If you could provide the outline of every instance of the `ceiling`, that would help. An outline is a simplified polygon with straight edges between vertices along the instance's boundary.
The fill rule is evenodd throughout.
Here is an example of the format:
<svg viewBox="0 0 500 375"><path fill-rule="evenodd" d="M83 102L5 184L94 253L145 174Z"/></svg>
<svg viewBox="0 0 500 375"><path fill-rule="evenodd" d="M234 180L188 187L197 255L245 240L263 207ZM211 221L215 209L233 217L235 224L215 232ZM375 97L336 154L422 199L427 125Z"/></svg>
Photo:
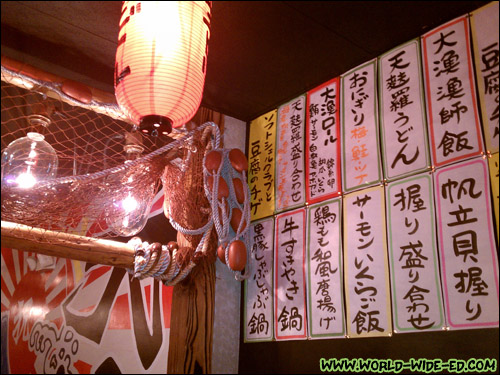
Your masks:
<svg viewBox="0 0 500 375"><path fill-rule="evenodd" d="M202 105L244 121L248 121L363 63L452 19L485 5L487 1L233 1L214 1L213 6L206 81ZM2 55L30 64L38 68L113 93L113 71L121 7L121 1L1 1L1 43Z"/></svg>

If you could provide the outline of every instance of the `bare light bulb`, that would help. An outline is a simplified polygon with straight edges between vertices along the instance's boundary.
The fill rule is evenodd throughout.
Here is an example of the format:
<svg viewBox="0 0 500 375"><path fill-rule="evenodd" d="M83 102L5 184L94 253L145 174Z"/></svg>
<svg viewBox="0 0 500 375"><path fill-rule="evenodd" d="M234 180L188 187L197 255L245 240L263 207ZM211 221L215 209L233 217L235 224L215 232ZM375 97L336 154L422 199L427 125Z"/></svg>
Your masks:
<svg viewBox="0 0 500 375"><path fill-rule="evenodd" d="M129 194L122 202L122 206L125 212L128 213L132 212L137 209L138 205L137 201L129 192Z"/></svg>
<svg viewBox="0 0 500 375"><path fill-rule="evenodd" d="M58 165L58 158L56 152L52 146L44 140L44 136L35 132L29 132L26 137L23 137L11 142L3 152L1 159L1 181L2 187L17 187L25 189L31 188L39 181L49 178L55 177Z"/></svg>
<svg viewBox="0 0 500 375"><path fill-rule="evenodd" d="M154 185L151 186L145 189L141 187L140 196L131 190L128 191L126 196L114 200L106 218L108 226L115 234L127 237L135 235L141 231L145 227L151 208L154 195Z"/></svg>
<svg viewBox="0 0 500 375"><path fill-rule="evenodd" d="M27 172L23 173L20 174L15 180L15 181L20 188L24 188L24 189L33 187L36 183L36 178L31 174L29 170Z"/></svg>
<svg viewBox="0 0 500 375"><path fill-rule="evenodd" d="M145 188L141 187L140 191L136 191L131 187L127 188L120 196L114 198L111 207L106 216L107 225L115 234L127 237L136 235L145 227L150 212L155 191L155 185L153 184ZM123 147L126 154L126 164L141 157L144 148L132 139L130 133L126 137L128 143ZM123 182L132 186L135 176L132 174ZM148 167L138 165L138 168Z"/></svg>

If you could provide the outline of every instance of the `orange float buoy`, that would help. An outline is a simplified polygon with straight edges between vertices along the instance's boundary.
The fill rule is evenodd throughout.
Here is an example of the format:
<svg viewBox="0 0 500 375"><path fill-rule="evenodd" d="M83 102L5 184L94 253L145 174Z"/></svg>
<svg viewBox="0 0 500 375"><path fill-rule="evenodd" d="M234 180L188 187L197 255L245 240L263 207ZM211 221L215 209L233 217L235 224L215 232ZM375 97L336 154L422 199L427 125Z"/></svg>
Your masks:
<svg viewBox="0 0 500 375"><path fill-rule="evenodd" d="M239 226L242 219L242 212L239 208L235 207L236 208L233 208L230 224L235 233L236 232L237 232ZM242 226L241 232L242 231L244 231L246 227L246 222L244 222Z"/></svg>
<svg viewBox="0 0 500 375"><path fill-rule="evenodd" d="M220 261L224 264L226 264L225 255L225 248L227 244L226 243L219 245L219 247L217 249L217 255Z"/></svg>
<svg viewBox="0 0 500 375"><path fill-rule="evenodd" d="M173 250L177 250L179 249L178 245L176 241L169 241L167 245L167 249L171 252L175 251Z"/></svg>
<svg viewBox="0 0 500 375"><path fill-rule="evenodd" d="M88 104L92 101L92 93L90 89L83 84L70 80L65 80L62 84L61 90L67 95L83 103Z"/></svg>
<svg viewBox="0 0 500 375"><path fill-rule="evenodd" d="M222 157L220 152L215 150L211 150L207 155L205 159L205 166L210 173L215 173L217 172L222 161Z"/></svg>
<svg viewBox="0 0 500 375"><path fill-rule="evenodd" d="M221 177L219 177L218 192L218 199L227 198L229 195L229 188L225 180ZM207 181L210 192L211 191L213 190L213 176L208 176Z"/></svg>
<svg viewBox="0 0 500 375"><path fill-rule="evenodd" d="M243 204L245 196L244 194L243 185L242 181L238 178L234 178L233 181L233 186L235 193L237 201L241 204Z"/></svg>
<svg viewBox="0 0 500 375"><path fill-rule="evenodd" d="M229 251L228 258L230 268L235 271L241 271L245 268L247 255L246 247L244 243L240 240L236 240L231 243L229 247Z"/></svg>
<svg viewBox="0 0 500 375"><path fill-rule="evenodd" d="M243 170L246 171L248 170L248 161L246 157L242 151L239 149L235 148L229 151L229 159L234 169L241 173Z"/></svg>

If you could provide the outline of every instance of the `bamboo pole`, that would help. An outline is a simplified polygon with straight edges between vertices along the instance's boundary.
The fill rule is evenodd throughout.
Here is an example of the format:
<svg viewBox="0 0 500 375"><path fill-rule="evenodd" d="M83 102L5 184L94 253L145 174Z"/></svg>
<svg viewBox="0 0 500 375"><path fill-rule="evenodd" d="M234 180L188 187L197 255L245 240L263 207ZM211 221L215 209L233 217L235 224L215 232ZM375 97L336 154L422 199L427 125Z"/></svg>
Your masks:
<svg viewBox="0 0 500 375"><path fill-rule="evenodd" d="M102 239L87 237L71 234L52 231L4 221L1 221L1 246L39 253L46 255L66 258L88 262L92 263L132 269L134 265L134 249L126 243Z"/></svg>

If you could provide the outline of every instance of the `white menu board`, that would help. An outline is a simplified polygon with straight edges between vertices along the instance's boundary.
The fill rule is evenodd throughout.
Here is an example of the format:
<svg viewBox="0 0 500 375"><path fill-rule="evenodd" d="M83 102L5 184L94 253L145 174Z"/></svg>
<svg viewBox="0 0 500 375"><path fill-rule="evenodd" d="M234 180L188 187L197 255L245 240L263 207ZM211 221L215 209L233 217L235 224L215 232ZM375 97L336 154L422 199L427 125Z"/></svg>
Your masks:
<svg viewBox="0 0 500 375"><path fill-rule="evenodd" d="M388 240L389 250L394 331L399 333L412 332L426 330L441 330L445 324L439 269L438 253L436 243L435 220L432 179L429 173L412 177L391 183L386 188Z"/></svg>
<svg viewBox="0 0 500 375"><path fill-rule="evenodd" d="M341 114L342 120L342 179L343 191L347 192L371 186L381 182L382 178L379 147L376 73L377 65L377 60L375 59L346 73L341 76L342 88L342 110Z"/></svg>
<svg viewBox="0 0 500 375"><path fill-rule="evenodd" d="M276 166L276 189L275 193L276 205L276 212L279 212L304 205L305 201L305 183L304 178L305 174L304 163L304 143L305 113L306 97L303 95L279 107L278 112L278 117L277 138L276 145L277 149Z"/></svg>
<svg viewBox="0 0 500 375"><path fill-rule="evenodd" d="M480 155L483 150L482 140L475 89L474 74L470 47L469 26L468 17L462 16L425 34L422 38L422 43L429 122L432 154L435 167Z"/></svg>
<svg viewBox="0 0 500 375"><path fill-rule="evenodd" d="M341 198L321 203L307 207L307 293L309 332L310 338L332 338L345 336L345 328L343 294L343 280L341 226Z"/></svg>
<svg viewBox="0 0 500 375"><path fill-rule="evenodd" d="M499 2L495 1L471 13L470 21L473 40L476 73L483 125L487 150L491 153L497 153L499 150L499 91L498 87L499 83Z"/></svg>
<svg viewBox="0 0 500 375"><path fill-rule="evenodd" d="M308 92L307 97L306 160L306 175L307 181L306 185L307 203L313 203L339 196L342 190L341 185L340 140L340 111L339 104L340 100L339 87L340 83L338 77Z"/></svg>
<svg viewBox="0 0 500 375"><path fill-rule="evenodd" d="M431 163L427 138L424 90L421 69L420 45L418 40L413 40L390 51L379 58L379 80L381 132L382 138L384 177L389 181L423 171L431 167Z"/></svg>
<svg viewBox="0 0 500 375"><path fill-rule="evenodd" d="M250 247L251 275L245 282L244 314L245 318L244 337L244 342L261 341L270 341L273 337L273 276L274 234L274 218L273 217L253 223L250 228Z"/></svg>
<svg viewBox="0 0 500 375"><path fill-rule="evenodd" d="M275 340L307 339L306 330L307 325L306 314L305 244L305 235L306 213L305 208L276 215L275 228L275 257L274 292L275 300L274 304L275 312L274 320L275 324Z"/></svg>
<svg viewBox="0 0 500 375"><path fill-rule="evenodd" d="M492 213L487 162L480 158L470 161L464 162L439 170L435 174L435 194L436 200L442 280L446 306L448 326L452 329L461 329L498 327L499 319L499 295L497 250L495 244L492 222Z"/></svg>
<svg viewBox="0 0 500 375"><path fill-rule="evenodd" d="M343 210L344 228L344 278L345 282L347 330L349 337L387 336L392 334L391 311L386 235L384 204L384 190L382 186L377 186L344 196Z"/></svg>

